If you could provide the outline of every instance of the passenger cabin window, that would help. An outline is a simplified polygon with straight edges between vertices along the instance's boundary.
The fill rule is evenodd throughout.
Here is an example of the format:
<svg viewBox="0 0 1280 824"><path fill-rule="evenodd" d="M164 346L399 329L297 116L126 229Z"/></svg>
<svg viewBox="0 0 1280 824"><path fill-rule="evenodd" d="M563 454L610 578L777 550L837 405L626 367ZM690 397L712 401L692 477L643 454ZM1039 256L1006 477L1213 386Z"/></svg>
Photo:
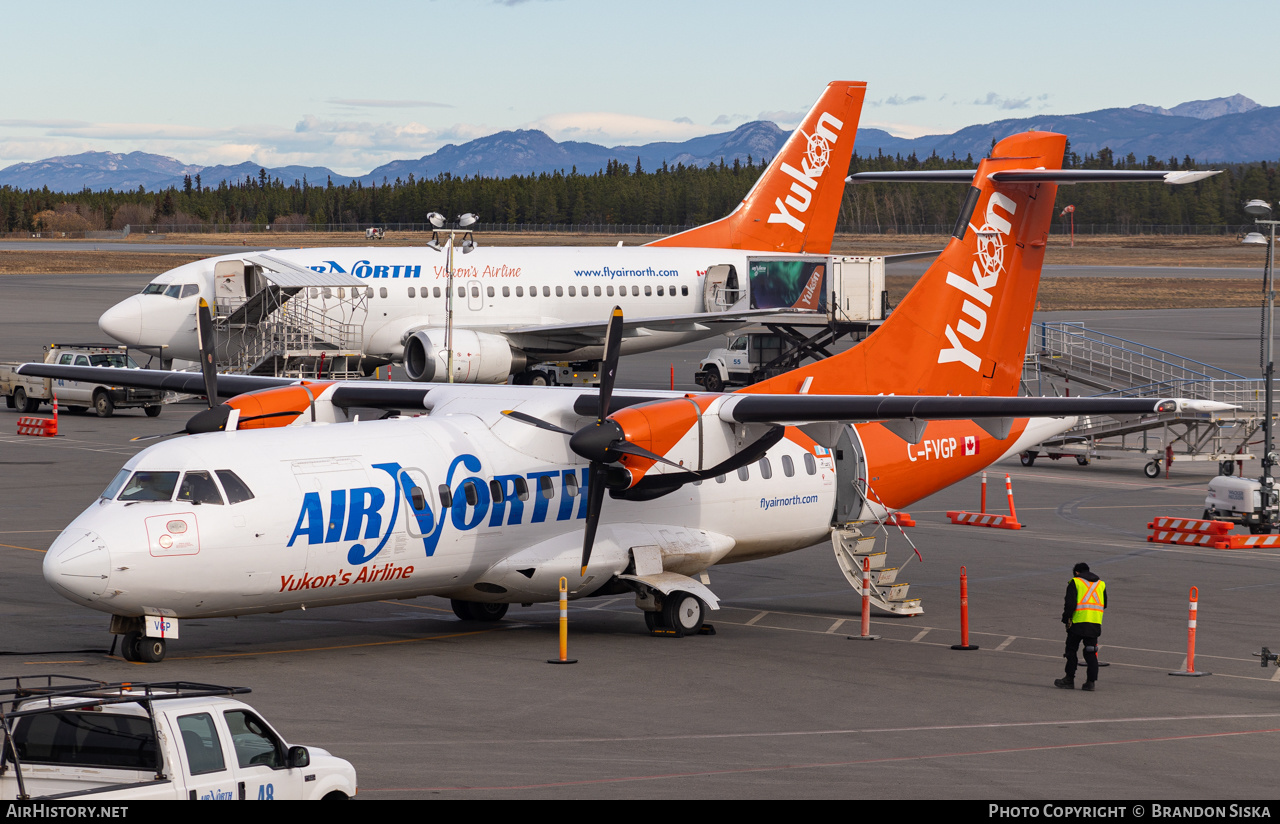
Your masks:
<svg viewBox="0 0 1280 824"><path fill-rule="evenodd" d="M542 497L549 500L554 497L554 491L552 479L548 476L542 476L538 478L539 493Z"/></svg>
<svg viewBox="0 0 1280 824"><path fill-rule="evenodd" d="M570 497L575 497L578 495L579 487L579 482L576 474L564 475L564 481L566 494Z"/></svg>
<svg viewBox="0 0 1280 824"><path fill-rule="evenodd" d="M179 473L175 471L167 472L145 471L135 472L126 485L118 500L123 501L171 501L178 479Z"/></svg>
<svg viewBox="0 0 1280 824"><path fill-rule="evenodd" d="M510 286L502 286L502 295L505 299L505 297L510 297Z"/></svg>
<svg viewBox="0 0 1280 824"><path fill-rule="evenodd" d="M191 774L195 775L218 772L226 769L222 748L210 714L206 713L178 717L178 725Z"/></svg>
<svg viewBox="0 0 1280 824"><path fill-rule="evenodd" d="M568 288L568 295L571 297L576 297L577 295L576 291L576 287L571 284Z"/></svg>
<svg viewBox="0 0 1280 824"><path fill-rule="evenodd" d="M686 285L682 285L681 288L681 295L684 296L688 296L688 286Z"/></svg>
<svg viewBox="0 0 1280 824"><path fill-rule="evenodd" d="M243 481L233 472L229 470L217 470L216 474L226 494L228 502L233 505L245 501L253 499L254 495Z"/></svg>
<svg viewBox="0 0 1280 824"><path fill-rule="evenodd" d="M812 475L817 473L816 461L812 454L807 451L804 456L804 461L807 474Z"/></svg>
<svg viewBox="0 0 1280 824"><path fill-rule="evenodd" d="M285 757L283 744L263 721L251 713L241 710L223 712L231 738L239 767L265 766L275 769L283 766Z"/></svg>
<svg viewBox="0 0 1280 824"><path fill-rule="evenodd" d="M480 289L477 285L470 288L472 297L480 297Z"/></svg>
<svg viewBox="0 0 1280 824"><path fill-rule="evenodd" d="M738 477L743 481L748 481L750 477L749 474L749 469L746 465L737 470Z"/></svg>
<svg viewBox="0 0 1280 824"><path fill-rule="evenodd" d="M189 502L195 504L207 504L224 505L220 492L208 471L192 471L186 473L179 488L177 500Z"/></svg>
<svg viewBox="0 0 1280 824"><path fill-rule="evenodd" d="M523 286L517 286L515 290L515 297L524 297L524 291Z"/></svg>
<svg viewBox="0 0 1280 824"><path fill-rule="evenodd" d="M433 298L441 298L442 294L440 287L433 287Z"/></svg>
<svg viewBox="0 0 1280 824"><path fill-rule="evenodd" d="M794 462L790 455L783 455L781 459L784 475L787 477L794 477Z"/></svg>
<svg viewBox="0 0 1280 824"><path fill-rule="evenodd" d="M412 286L407 288L408 297L411 298L416 297L416 288Z"/></svg>
<svg viewBox="0 0 1280 824"><path fill-rule="evenodd" d="M388 298L388 292L386 287L379 287L379 297L384 298Z"/></svg>
<svg viewBox="0 0 1280 824"><path fill-rule="evenodd" d="M492 286L488 286L486 292L487 290L487 296L491 298L495 296L495 288Z"/></svg>
<svg viewBox="0 0 1280 824"><path fill-rule="evenodd" d="M767 457L762 457L759 463L762 479L769 480L772 476L772 471L770 462Z"/></svg>
<svg viewBox="0 0 1280 824"><path fill-rule="evenodd" d="M447 509L452 506L452 493L450 487L446 484L440 484L438 488L439 499L443 508Z"/></svg>
<svg viewBox="0 0 1280 824"><path fill-rule="evenodd" d="M557 297L563 297L563 287L558 285L555 288L555 292Z"/></svg>
<svg viewBox="0 0 1280 824"><path fill-rule="evenodd" d="M607 296L613 297L615 293L613 285L609 285L606 289Z"/></svg>
<svg viewBox="0 0 1280 824"><path fill-rule="evenodd" d="M517 496L521 501L527 501L530 497L527 481L523 478L515 478L515 488Z"/></svg>
<svg viewBox="0 0 1280 824"><path fill-rule="evenodd" d="M657 296L663 296L664 294L664 288L662 285L658 285L657 288Z"/></svg>
<svg viewBox="0 0 1280 824"><path fill-rule="evenodd" d="M644 296L652 296L652 288L649 284L644 287Z"/></svg>
<svg viewBox="0 0 1280 824"><path fill-rule="evenodd" d="M542 291L543 297L550 297L550 286L543 286Z"/></svg>
<svg viewBox="0 0 1280 824"><path fill-rule="evenodd" d="M594 288L594 295L598 297L602 295L602 288L597 284Z"/></svg>

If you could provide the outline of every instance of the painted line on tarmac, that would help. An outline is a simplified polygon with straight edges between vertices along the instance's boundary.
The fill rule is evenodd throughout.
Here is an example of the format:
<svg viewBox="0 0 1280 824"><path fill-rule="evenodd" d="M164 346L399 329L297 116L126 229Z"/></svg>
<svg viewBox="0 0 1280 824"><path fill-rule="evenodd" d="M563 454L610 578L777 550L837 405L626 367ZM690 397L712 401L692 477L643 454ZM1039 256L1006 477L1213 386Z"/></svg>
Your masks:
<svg viewBox="0 0 1280 824"><path fill-rule="evenodd" d="M705 769L687 772L641 775L517 785L424 787L420 788L361 788L365 792L419 792L531 790L571 786L584 786L645 781L655 781L715 776L818 769L967 758L996 755L1081 749L1139 744L1143 745L1170 742L1280 733L1280 728L1263 729L1130 739L1120 739L1064 744L1059 744L887 757L836 762L820 762L725 769Z"/></svg>
<svg viewBox="0 0 1280 824"><path fill-rule="evenodd" d="M257 657L297 653L330 651L399 645L442 640L485 634L518 628L518 624L508 627L496 627L488 629L396 640L314 647L309 647L278 650L186 656L166 656L165 661L223 659ZM124 661L117 656L106 656L113 659Z"/></svg>
<svg viewBox="0 0 1280 824"><path fill-rule="evenodd" d="M21 546L0 543L0 547L22 550L43 554L47 553L47 550L44 550Z"/></svg>
<svg viewBox="0 0 1280 824"><path fill-rule="evenodd" d="M474 745L535 745L613 743L760 738L793 738L854 735L882 735L892 733L965 731L1120 724L1136 724L1203 721L1251 720L1280 718L1280 712L1267 713L1227 713L1155 716L1130 716L1114 718L1096 718L1032 721L986 722L959 724L918 725L880 728L842 728L807 730L781 730L757 732L703 733L615 736L518 739L436 740L435 745L469 744Z"/></svg>

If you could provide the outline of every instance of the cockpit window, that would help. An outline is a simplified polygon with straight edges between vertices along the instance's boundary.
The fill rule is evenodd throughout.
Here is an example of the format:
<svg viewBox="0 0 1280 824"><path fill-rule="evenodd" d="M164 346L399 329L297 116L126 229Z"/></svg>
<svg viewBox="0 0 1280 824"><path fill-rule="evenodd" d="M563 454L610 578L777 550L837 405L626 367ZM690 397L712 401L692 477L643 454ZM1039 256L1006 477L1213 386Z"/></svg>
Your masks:
<svg viewBox="0 0 1280 824"><path fill-rule="evenodd" d="M138 365L129 357L123 353L90 354L90 365L120 368L138 368Z"/></svg>
<svg viewBox="0 0 1280 824"><path fill-rule="evenodd" d="M243 481L233 472L229 470L217 470L216 474L221 482L229 503L234 504L253 499L254 495Z"/></svg>
<svg viewBox="0 0 1280 824"><path fill-rule="evenodd" d="M183 284L180 297L185 298L197 295L199 291L199 286L196 284Z"/></svg>
<svg viewBox="0 0 1280 824"><path fill-rule="evenodd" d="M114 499L124 485L126 480L130 477L131 470L123 469L118 472L109 485L100 496L100 498L108 500Z"/></svg>
<svg viewBox="0 0 1280 824"><path fill-rule="evenodd" d="M156 472L152 471L141 471L133 474L120 495L118 501L171 501L178 480L179 472L175 471Z"/></svg>
<svg viewBox="0 0 1280 824"><path fill-rule="evenodd" d="M182 287L180 284L175 284L166 288L164 294L168 297L177 298L181 295Z"/></svg>
<svg viewBox="0 0 1280 824"><path fill-rule="evenodd" d="M177 497L177 501L185 501L195 504L208 504L223 505L223 501L220 493L209 472L205 471L189 471L184 476Z"/></svg>
<svg viewBox="0 0 1280 824"><path fill-rule="evenodd" d="M143 290L141 294L163 294L166 288L166 284L158 283L149 283Z"/></svg>

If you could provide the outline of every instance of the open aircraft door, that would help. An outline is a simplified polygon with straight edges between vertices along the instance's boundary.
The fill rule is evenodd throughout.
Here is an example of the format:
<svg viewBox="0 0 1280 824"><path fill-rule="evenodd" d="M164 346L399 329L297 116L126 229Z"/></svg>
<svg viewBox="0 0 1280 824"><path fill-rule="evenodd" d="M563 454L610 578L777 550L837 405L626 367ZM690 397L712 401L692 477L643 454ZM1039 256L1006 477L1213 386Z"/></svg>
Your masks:
<svg viewBox="0 0 1280 824"><path fill-rule="evenodd" d="M836 507L834 515L835 523L840 524L862 519L867 516L864 510L866 491L867 466L860 439L856 430L852 425L843 425L833 453L837 483Z"/></svg>
<svg viewBox="0 0 1280 824"><path fill-rule="evenodd" d="M729 263L709 266L704 280L703 299L703 311L708 312L723 311L737 303L742 294L737 268Z"/></svg>

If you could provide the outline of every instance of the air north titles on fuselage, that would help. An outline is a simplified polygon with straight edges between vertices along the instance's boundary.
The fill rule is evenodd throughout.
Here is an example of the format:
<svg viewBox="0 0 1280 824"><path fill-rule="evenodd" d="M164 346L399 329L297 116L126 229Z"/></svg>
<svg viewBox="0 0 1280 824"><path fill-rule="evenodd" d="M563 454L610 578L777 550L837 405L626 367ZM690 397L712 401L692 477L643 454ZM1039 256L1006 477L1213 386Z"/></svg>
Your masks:
<svg viewBox="0 0 1280 824"><path fill-rule="evenodd" d="M422 540L425 557L433 556L447 521L459 532L474 530L487 521L488 528L523 525L526 505L530 511L529 524L544 523L550 518L557 479L560 489L553 521L586 520L589 468L554 468L519 474L496 475L490 480L473 475L454 481L459 468L471 473L480 473L481 459L468 453L453 458L440 489L430 487L423 471L394 462L372 464L373 468L386 473L393 483L390 494L379 485L328 490L328 501L318 491L305 491L295 526L287 547L304 538L307 544L351 543L346 560L353 566L363 566L378 556L394 531L403 500L414 522L406 526L410 537ZM501 491L500 500L490 493L491 480ZM437 493L449 489L447 508ZM433 497L442 504L438 517L432 506ZM421 509L415 503L414 489L421 490L418 500Z"/></svg>
<svg viewBox="0 0 1280 824"><path fill-rule="evenodd" d="M336 261L328 260L307 268L318 273L333 273L350 274L361 279L420 279L425 271L436 279L448 279L448 268L444 265L374 264L367 260L360 260L346 267ZM679 269L635 268L614 268L606 265L598 268L572 270L573 277L583 278L604 278L611 279L628 277L643 278L665 278L680 277ZM453 272L454 279L495 279L518 278L523 275L523 267L503 265L455 266ZM705 270L697 270L695 274L699 277L705 276Z"/></svg>

